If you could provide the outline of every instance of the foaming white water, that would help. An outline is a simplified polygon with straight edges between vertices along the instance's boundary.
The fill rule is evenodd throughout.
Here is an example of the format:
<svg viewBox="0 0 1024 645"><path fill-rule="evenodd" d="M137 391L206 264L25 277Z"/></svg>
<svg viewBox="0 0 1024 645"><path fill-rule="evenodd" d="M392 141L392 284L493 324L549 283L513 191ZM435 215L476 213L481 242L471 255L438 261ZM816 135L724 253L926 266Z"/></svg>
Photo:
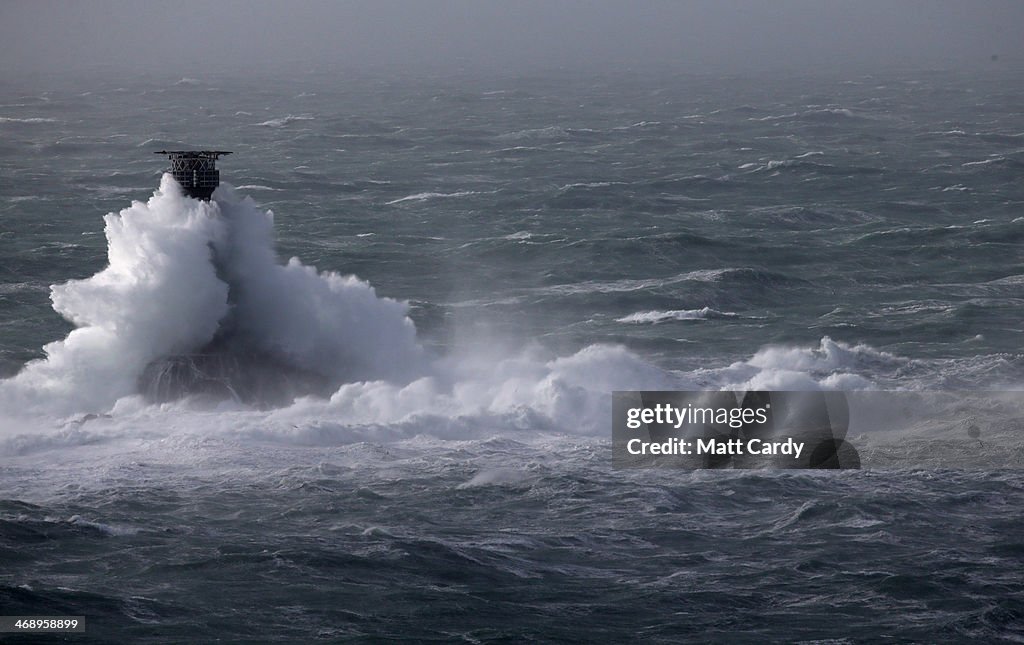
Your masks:
<svg viewBox="0 0 1024 645"><path fill-rule="evenodd" d="M333 446L367 442L371 445L398 442L407 447L434 440L488 440L497 436L544 443L552 435L572 435L586 442L607 439L611 407L611 391L629 389L670 390L847 390L874 389L877 385L858 373L879 360L901 365L907 361L864 346L849 346L824 337L818 347L767 346L745 361L681 373L665 372L620 346L592 345L568 356L553 356L534 346L514 355L489 355L478 353L433 360L423 375L410 382L379 380L344 383L329 398L306 396L276 410L256 410L232 401L205 407L187 399L153 406L137 395L121 398L107 415L65 422L58 428L37 424L0 443L0 453L17 454L84 444L121 444L123 440L168 441L184 450L227 442L240 448L252 441L296 446Z"/></svg>
<svg viewBox="0 0 1024 645"><path fill-rule="evenodd" d="M726 389L773 390L808 390L821 389L854 390L876 387L876 383L860 374L877 374L880 363L890 367L906 364L906 360L864 345L851 346L834 340L826 336L822 338L817 348L771 345L761 348L749 360L736 363L715 372L716 380Z"/></svg>
<svg viewBox="0 0 1024 645"><path fill-rule="evenodd" d="M0 123L49 123L56 122L57 119L40 117L19 118L13 117L0 117Z"/></svg>
<svg viewBox="0 0 1024 645"><path fill-rule="evenodd" d="M284 127L293 122L313 120L315 118L310 115L286 115L288 116L268 120L255 124L258 126L278 128Z"/></svg>
<svg viewBox="0 0 1024 645"><path fill-rule="evenodd" d="M0 406L9 413L44 410L61 414L107 410L118 398L135 392L138 377L149 363L163 356L190 351L209 341L217 330L219 320L226 315L228 286L217 278L209 244L225 237L225 224L215 216L216 206L184 197L169 175L165 175L158 191L147 203L136 202L119 213L105 216L109 266L92 277L50 287L54 310L78 327L63 340L45 345L46 359L31 362L15 377L0 383Z"/></svg>
<svg viewBox="0 0 1024 645"><path fill-rule="evenodd" d="M226 234L217 245L217 257L223 267L223 276L232 286L234 331L261 349L297 366L340 381L385 379L399 380L410 378L422 371L423 354L405 304L391 299L378 297L370 285L354 276L319 271L292 257L285 266L278 265L273 246L273 214L259 211L252 199L239 200L228 187L218 202L227 225Z"/></svg>
<svg viewBox="0 0 1024 645"><path fill-rule="evenodd" d="M285 267L277 263L272 244L272 214L260 212L250 199L239 200L227 186L219 192L217 202L206 203L184 196L170 175L166 175L151 199L105 217L109 265L94 276L52 287L53 308L77 327L65 339L45 346L46 358L29 363L18 375L0 383L0 408L5 416L107 412L119 398L136 394L143 370L157 359L200 351L220 332L230 331L254 346L299 367L339 381L402 376L412 379L420 368L422 354L404 303L377 297L372 287L354 277L316 271L293 258Z"/></svg>
<svg viewBox="0 0 1024 645"><path fill-rule="evenodd" d="M477 191L459 191L451 193L431 192L423 192L410 195L386 202L385 205L394 205L411 201L424 201L433 199L450 198L455 198L479 194Z"/></svg>
<svg viewBox="0 0 1024 645"><path fill-rule="evenodd" d="M824 338L818 348L764 347L747 361L677 374L660 369L620 346L594 345L568 356L553 356L533 347L518 353L469 351L442 358L428 356L419 344L405 304L378 296L373 288L356 277L318 271L295 258L279 265L273 246L273 216L225 185L210 204L185 197L168 174L150 200L105 217L110 265L95 276L52 287L54 308L78 327L68 337L45 347L47 358L28 364L16 377L0 382L0 424L6 425L7 449L18 451L94 442L119 437L159 437L196 434L310 444L407 439L423 435L447 439L485 438L510 432L567 434L606 437L613 389L852 389L868 387L873 365L904 361L865 346L852 347ZM304 396L270 411L254 409L237 401L181 400L155 405L139 395L139 381L148 365L167 357L198 352L217 342L258 351L284 364L325 377L330 387L328 397ZM635 313L627 322L727 315L708 310ZM674 281L720 279L723 270L676 275Z"/></svg>
<svg viewBox="0 0 1024 645"><path fill-rule="evenodd" d="M740 315L733 312L725 312L706 307L700 309L684 310L671 310L665 311L657 310L638 312L616 319L617 322L640 324L647 323L658 323L667 321L698 320L722 318L736 318Z"/></svg>
<svg viewBox="0 0 1024 645"><path fill-rule="evenodd" d="M431 359L422 349L404 303L377 296L373 288L356 277L318 271L295 258L279 265L273 246L273 216L224 185L210 204L188 198L168 174L152 198L105 218L109 266L92 277L52 287L54 308L78 327L66 338L45 347L47 358L27 364L18 375L0 383L0 420L6 436L21 435L10 447L52 447L92 442L103 438L208 433L260 437L304 443L321 440L345 442L429 434L446 438L484 436L513 428L593 435L605 432L611 389L685 387L684 382L617 346L592 346L564 358L531 349L515 355L480 352ZM326 377L334 395L323 398L307 396L268 413L228 399L212 408L209 399L150 404L140 393L140 380L148 366L167 358L207 351L210 346L229 352L236 346L260 352L281 363Z"/></svg>
<svg viewBox="0 0 1024 645"><path fill-rule="evenodd" d="M503 430L516 429L587 435L606 434L611 411L611 391L618 389L660 389L683 388L691 384L648 363L620 346L593 345L567 357L545 357L538 349L507 357L476 356L441 360L434 365L431 374L405 385L381 381L344 384L329 400L306 398L270 415L274 421L293 423L297 428L308 419L338 419L350 426L359 426L369 430L368 437L381 437L380 425L409 426L387 430L384 435L397 430L402 436L422 432L451 438L486 437Z"/></svg>

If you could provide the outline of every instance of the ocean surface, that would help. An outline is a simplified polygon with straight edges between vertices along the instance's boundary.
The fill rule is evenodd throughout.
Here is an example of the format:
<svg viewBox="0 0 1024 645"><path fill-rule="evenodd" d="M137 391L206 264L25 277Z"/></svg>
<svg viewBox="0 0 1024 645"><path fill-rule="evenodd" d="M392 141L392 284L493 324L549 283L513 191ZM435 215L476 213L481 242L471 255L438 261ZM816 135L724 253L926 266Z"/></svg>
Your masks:
<svg viewBox="0 0 1024 645"><path fill-rule="evenodd" d="M616 470L610 464L611 391L626 389L1012 391L1024 386L1024 108L1024 73L994 65L989 71L723 77L635 71L507 76L309 73L289 76L58 76L0 80L0 615L85 615L88 631L73 642L340 642L391 639L442 642L1024 642L1024 429L1017 409L955 403L946 420L880 430L850 425L857 447L881 466L856 471ZM234 151L218 162L223 184L210 205L184 197L155 151L194 148Z"/></svg>

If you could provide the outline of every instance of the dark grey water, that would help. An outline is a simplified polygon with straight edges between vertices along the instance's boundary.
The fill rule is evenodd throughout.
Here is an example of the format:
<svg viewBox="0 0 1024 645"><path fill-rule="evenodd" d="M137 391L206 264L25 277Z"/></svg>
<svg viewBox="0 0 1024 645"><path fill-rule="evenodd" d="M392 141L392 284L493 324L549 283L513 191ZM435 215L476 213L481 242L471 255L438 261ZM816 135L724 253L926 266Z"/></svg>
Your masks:
<svg viewBox="0 0 1024 645"><path fill-rule="evenodd" d="M357 639L514 640L983 641L1024 638L1020 474L927 457L928 427L912 429L920 468L831 474L612 471L607 441L611 390L657 387L772 388L1017 389L1022 373L1024 77L1006 71L968 76L938 72L847 78L729 78L644 74L515 78L381 78L311 74L296 78L104 78L5 80L0 90L0 372L11 379L0 384L0 614L85 614L91 639L104 642ZM322 375L332 396L271 407L214 396L157 404L135 395L143 367L168 355L199 351L218 327L221 283L202 255L209 245L233 261L227 272L243 297L234 307L249 342L287 364ZM225 192L220 198L226 229L166 196L139 205L105 236L103 215L151 198L165 164L152 150L209 146L236 152L219 163L223 179L257 206ZM407 301L417 340L403 327L401 305L382 304L360 283L321 277L299 266L271 269L257 214L272 208L278 256L369 281L378 296ZM977 439L937 427L946 454L976 450ZM45 354L74 327L50 306L50 285L91 277L109 264L111 271L55 291L58 307L82 329ZM1004 423L994 455L1020 454L1020 427Z"/></svg>

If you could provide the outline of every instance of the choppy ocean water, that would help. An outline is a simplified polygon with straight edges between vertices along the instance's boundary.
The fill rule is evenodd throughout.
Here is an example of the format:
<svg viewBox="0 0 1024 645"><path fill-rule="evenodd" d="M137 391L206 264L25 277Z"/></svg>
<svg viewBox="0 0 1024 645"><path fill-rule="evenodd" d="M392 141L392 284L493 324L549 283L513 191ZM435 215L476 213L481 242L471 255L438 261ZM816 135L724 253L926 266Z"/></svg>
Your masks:
<svg viewBox="0 0 1024 645"><path fill-rule="evenodd" d="M516 640L983 641L1024 638L1019 427L1009 422L985 426L985 409L964 412L984 425L981 443L951 424L886 438L888 446L912 445L914 457L879 470L833 473L614 471L608 445L611 389L1018 389L1021 382L1024 88L1020 74L927 72L856 77L719 78L633 73L494 78L386 78L311 74L288 78L43 78L4 80L0 113L0 421L0 606L5 614L84 614L96 642L359 639ZM221 383L191 398L141 396L164 358L207 352L212 345L245 370L253 350L265 357L252 368L276 398L242 397ZM212 210L177 196L153 150L208 146L235 151L219 163L225 186Z"/></svg>

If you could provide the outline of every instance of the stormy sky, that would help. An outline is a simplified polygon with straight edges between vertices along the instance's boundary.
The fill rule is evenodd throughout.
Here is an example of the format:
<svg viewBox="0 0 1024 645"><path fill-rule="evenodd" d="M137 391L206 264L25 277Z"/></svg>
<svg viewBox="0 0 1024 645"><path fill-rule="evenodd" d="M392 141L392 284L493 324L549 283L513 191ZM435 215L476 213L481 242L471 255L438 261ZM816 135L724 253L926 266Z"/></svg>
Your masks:
<svg viewBox="0 0 1024 645"><path fill-rule="evenodd" d="M528 71L550 68L581 69L666 67L683 71L737 73L771 70L805 71L850 69L868 72L885 68L975 68L993 65L1024 65L1024 3L1017 0L632 0L356 0L275 2L263 0L166 0L158 3L135 0L5 0L0 5L0 73L111 69L200 74L204 70L398 69Z"/></svg>

